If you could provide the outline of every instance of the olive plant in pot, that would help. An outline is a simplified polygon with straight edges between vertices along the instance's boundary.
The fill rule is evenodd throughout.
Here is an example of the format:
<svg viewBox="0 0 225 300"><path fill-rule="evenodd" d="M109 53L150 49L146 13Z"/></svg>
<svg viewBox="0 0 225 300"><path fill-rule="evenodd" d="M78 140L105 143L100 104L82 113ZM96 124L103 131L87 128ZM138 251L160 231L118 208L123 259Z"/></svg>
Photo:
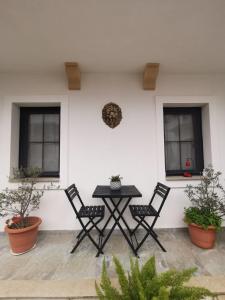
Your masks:
<svg viewBox="0 0 225 300"><path fill-rule="evenodd" d="M187 185L185 192L192 204L192 206L185 209L185 221L188 225L189 232L191 240L194 244L202 248L207 249L213 248L215 243L216 237L216 232L221 229L223 218L225 215L225 191L223 187L220 183L221 172L215 171L213 167L209 166L203 170L201 178L201 182L197 186Z"/></svg>
<svg viewBox="0 0 225 300"><path fill-rule="evenodd" d="M38 209L40 204L40 200L43 195L43 190L36 189L37 179L41 171L37 168L31 168L29 169L14 169L14 179L19 181L18 187L15 189L11 189L7 188L0 193L0 216L5 217L11 215L12 217L6 221L5 231L8 235L11 248L11 253L15 255L22 254L30 250L35 246L37 238L38 228L42 221L40 217L30 216L31 212Z"/></svg>
<svg viewBox="0 0 225 300"><path fill-rule="evenodd" d="M119 176L121 175L117 175L115 176L111 176L110 181L110 186L111 190L120 190L121 188L121 179L123 178Z"/></svg>

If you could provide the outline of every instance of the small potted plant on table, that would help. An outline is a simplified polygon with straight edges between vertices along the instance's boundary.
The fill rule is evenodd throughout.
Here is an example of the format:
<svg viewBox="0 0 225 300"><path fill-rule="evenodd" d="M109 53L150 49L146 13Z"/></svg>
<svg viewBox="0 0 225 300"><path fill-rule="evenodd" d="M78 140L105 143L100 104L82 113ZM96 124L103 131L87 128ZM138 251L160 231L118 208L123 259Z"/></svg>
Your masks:
<svg viewBox="0 0 225 300"><path fill-rule="evenodd" d="M121 188L121 179L123 178L119 176L121 175L117 175L115 176L111 176L110 181L110 186L111 190L120 190Z"/></svg>
<svg viewBox="0 0 225 300"><path fill-rule="evenodd" d="M215 243L216 235L216 231L220 230L222 225L223 216L225 215L225 191L221 184L220 185L219 178L222 172L216 172L211 165L210 167L204 169L201 178L200 184L195 187L187 185L185 192L192 204L192 206L188 208L185 208L185 221L188 225L189 232L191 240L194 244L202 248L207 249L213 248Z"/></svg>
<svg viewBox="0 0 225 300"><path fill-rule="evenodd" d="M4 217L12 214L12 218L6 221L5 231L8 235L11 248L11 253L15 255L23 254L31 249L35 246L37 238L38 228L42 221L41 218L33 216L28 216L31 212L39 208L40 200L43 195L43 191L36 190L35 186L37 182L37 178L40 174L40 170L36 168L28 169L19 169L14 170L14 178L19 180L19 184L18 188L13 190L6 188L6 190L0 193L0 216Z"/></svg>

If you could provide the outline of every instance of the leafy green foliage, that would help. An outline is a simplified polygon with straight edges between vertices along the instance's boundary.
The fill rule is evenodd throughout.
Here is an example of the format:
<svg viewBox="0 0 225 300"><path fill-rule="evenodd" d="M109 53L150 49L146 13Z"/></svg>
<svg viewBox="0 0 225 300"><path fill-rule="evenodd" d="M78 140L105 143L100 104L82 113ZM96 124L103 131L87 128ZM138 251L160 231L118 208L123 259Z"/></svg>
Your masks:
<svg viewBox="0 0 225 300"><path fill-rule="evenodd" d="M222 224L222 220L219 216L214 214L207 210L200 210L199 208L195 207L190 207L185 209L185 222L189 224L192 223L194 223L198 225L204 227L202 228L206 229L210 226L214 226L218 231L221 228Z"/></svg>
<svg viewBox="0 0 225 300"><path fill-rule="evenodd" d="M36 188L37 181L40 174L40 169L36 168L29 168L25 169L14 169L14 179L17 179L19 182L18 188L12 189L7 188L2 192L0 194L0 217L4 217L10 215L15 217L6 221L9 228L23 228L29 226L29 223L27 218L31 212L38 209L40 204L40 200L43 195L44 191Z"/></svg>
<svg viewBox="0 0 225 300"><path fill-rule="evenodd" d="M196 300L203 299L207 296L212 296L212 293L206 289L197 287L189 287L182 285L189 280L195 271L195 269L189 269L182 271L171 270L160 274L157 274L155 263L155 258L151 257L140 269L138 260L130 259L130 272L126 275L122 265L116 257L113 258L120 288L118 290L113 286L107 273L105 261L103 263L102 273L100 287L96 282L96 289L97 295L100 300L182 300Z"/></svg>
<svg viewBox="0 0 225 300"><path fill-rule="evenodd" d="M111 176L110 178L111 182L120 182L122 178L122 177L119 176L121 175L117 175L115 176Z"/></svg>
<svg viewBox="0 0 225 300"><path fill-rule="evenodd" d="M116 299L120 299L120 294L112 285L107 273L106 264L104 259L103 264L101 281L101 285L102 289L104 286L104 292L99 288L97 284L96 285L96 291L98 296L100 300L104 300L106 299L111 300Z"/></svg>
<svg viewBox="0 0 225 300"><path fill-rule="evenodd" d="M201 178L200 184L194 187L191 185L187 185L185 192L193 205L189 208L185 208L185 221L188 223L195 223L201 226L206 229L210 226L215 226L217 230L221 228L222 220L223 216L225 216L225 191L219 180L222 172L216 172L211 165L209 167L204 169Z"/></svg>

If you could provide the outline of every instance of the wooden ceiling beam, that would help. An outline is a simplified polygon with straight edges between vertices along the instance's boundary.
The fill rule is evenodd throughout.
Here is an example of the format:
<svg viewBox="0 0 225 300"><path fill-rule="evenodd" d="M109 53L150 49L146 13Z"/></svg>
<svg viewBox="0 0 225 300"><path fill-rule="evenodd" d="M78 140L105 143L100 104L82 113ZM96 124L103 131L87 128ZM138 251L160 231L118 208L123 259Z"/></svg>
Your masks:
<svg viewBox="0 0 225 300"><path fill-rule="evenodd" d="M67 77L68 83L68 89L71 90L80 90L81 88L81 74L78 63L74 62L65 62L65 69Z"/></svg>
<svg viewBox="0 0 225 300"><path fill-rule="evenodd" d="M143 89L146 90L155 90L156 86L156 82L159 70L159 63L147 63L144 71L143 82Z"/></svg>

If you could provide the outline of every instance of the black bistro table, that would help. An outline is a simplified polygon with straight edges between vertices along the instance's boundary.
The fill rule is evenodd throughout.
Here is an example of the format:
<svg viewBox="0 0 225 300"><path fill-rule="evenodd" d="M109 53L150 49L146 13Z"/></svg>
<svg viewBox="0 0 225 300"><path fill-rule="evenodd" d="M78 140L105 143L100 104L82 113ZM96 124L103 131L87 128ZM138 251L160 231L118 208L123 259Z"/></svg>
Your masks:
<svg viewBox="0 0 225 300"><path fill-rule="evenodd" d="M100 238L100 248L98 252L97 257L101 253L116 226L117 225L134 253L137 257L137 253L134 246L131 235L131 230L128 225L123 215L130 202L132 198L141 197L143 196L134 185L126 185L122 186L120 190L111 190L109 186L102 185L98 185L95 190L92 196L94 198L100 198L102 199L110 214L102 230L103 233L112 218L114 220L113 224L106 236ZM122 225L121 224L123 224L127 230L127 234Z"/></svg>

